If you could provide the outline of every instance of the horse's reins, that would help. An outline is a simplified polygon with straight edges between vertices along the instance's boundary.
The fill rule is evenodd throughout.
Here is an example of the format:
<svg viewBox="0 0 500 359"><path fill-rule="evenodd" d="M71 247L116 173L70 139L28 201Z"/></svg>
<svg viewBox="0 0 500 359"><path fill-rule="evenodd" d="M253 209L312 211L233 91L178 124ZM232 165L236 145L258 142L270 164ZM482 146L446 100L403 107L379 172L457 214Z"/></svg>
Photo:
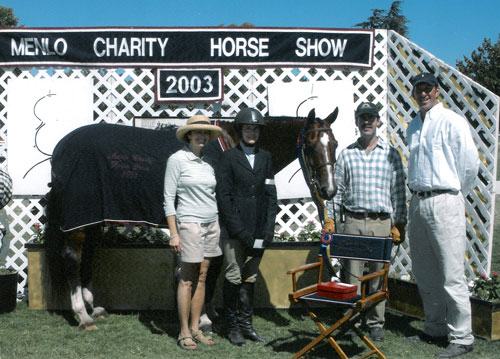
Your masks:
<svg viewBox="0 0 500 359"><path fill-rule="evenodd" d="M334 218L330 218L325 203L319 192L318 183L312 175L317 170L329 164L334 165L331 161L328 161L312 168L306 160L304 151L306 147L305 139L306 135L310 132L328 131L332 132L330 128L321 128L311 129L306 131L304 126L299 135L297 142L297 156L307 184L311 192L314 202L318 208L318 214L322 226L322 230L320 239L321 243L320 252L323 258L323 263L325 263L330 273L334 273L335 271L330 261L330 250L331 234L335 232L335 222Z"/></svg>
<svg viewBox="0 0 500 359"><path fill-rule="evenodd" d="M322 226L321 243L321 252L325 262L331 274L334 273L334 269L329 259L330 253L330 246L325 244L330 237L327 236L335 232L335 219L328 216L328 211L324 203L324 199L319 194L318 182L313 178L312 174L321 168L330 165L334 166L335 162L328 161L312 168L305 160L305 156L304 152L306 147L305 140L306 135L312 132L330 132L333 137L333 133L330 127L323 127L305 130L305 125L298 135L296 149L297 155L306 183L310 190L313 197L314 202L318 208L318 214ZM300 106L306 102L317 97L318 96L311 96L303 101L297 106L296 113L297 119Z"/></svg>
<svg viewBox="0 0 500 359"><path fill-rule="evenodd" d="M319 186L318 181L314 178L313 174L321 168L329 165L333 166L336 164L330 160L315 166L310 165L309 161L307 161L305 156L306 144L305 139L308 134L312 132L329 132L333 134L331 128L327 127L323 127L305 130L305 126L299 134L297 141L297 155L301 167L303 171L306 182L313 196L313 199L318 206L324 209L326 209L323 198L319 195ZM328 218L326 211L321 212L319 211L320 223L325 226L325 219Z"/></svg>

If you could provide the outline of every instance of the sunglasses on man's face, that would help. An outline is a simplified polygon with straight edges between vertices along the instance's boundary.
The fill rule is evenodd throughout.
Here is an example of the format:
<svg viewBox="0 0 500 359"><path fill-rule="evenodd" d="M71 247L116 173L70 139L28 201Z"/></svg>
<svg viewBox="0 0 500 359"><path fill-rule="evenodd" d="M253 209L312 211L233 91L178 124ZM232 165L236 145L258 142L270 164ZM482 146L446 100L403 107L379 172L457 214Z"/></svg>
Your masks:
<svg viewBox="0 0 500 359"><path fill-rule="evenodd" d="M420 84L418 85L417 85L414 91L416 92L414 93L428 93L432 92L432 90L436 87L430 84Z"/></svg>

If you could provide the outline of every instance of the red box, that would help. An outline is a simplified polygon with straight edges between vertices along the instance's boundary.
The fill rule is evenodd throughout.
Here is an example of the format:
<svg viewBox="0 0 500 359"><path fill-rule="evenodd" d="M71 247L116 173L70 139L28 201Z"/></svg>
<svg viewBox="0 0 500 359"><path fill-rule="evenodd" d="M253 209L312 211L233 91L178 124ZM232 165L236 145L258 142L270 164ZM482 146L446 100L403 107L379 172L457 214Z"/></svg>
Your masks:
<svg viewBox="0 0 500 359"><path fill-rule="evenodd" d="M317 294L320 296L338 300L346 300L355 298L357 295L357 285L338 282L323 282L317 285Z"/></svg>

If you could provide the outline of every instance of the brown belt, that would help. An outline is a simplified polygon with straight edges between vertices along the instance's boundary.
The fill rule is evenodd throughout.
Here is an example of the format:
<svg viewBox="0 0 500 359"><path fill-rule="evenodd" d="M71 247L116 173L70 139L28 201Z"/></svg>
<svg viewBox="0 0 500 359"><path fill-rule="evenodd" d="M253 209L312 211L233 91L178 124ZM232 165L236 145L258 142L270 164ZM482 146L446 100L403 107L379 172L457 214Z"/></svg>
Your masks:
<svg viewBox="0 0 500 359"><path fill-rule="evenodd" d="M357 219L376 219L385 220L390 218L390 214L388 213L380 212L382 213L370 212L354 212L347 210L345 210L345 214L350 217Z"/></svg>

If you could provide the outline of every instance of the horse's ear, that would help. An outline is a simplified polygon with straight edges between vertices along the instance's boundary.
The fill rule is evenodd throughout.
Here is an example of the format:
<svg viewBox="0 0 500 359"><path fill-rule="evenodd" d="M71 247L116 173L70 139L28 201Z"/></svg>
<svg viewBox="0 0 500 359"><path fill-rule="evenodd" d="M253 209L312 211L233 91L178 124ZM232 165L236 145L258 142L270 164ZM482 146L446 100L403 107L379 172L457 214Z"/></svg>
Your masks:
<svg viewBox="0 0 500 359"><path fill-rule="evenodd" d="M325 120L330 126L336 119L338 115L339 109L338 111L338 107L336 107L334 111L329 115L328 116Z"/></svg>
<svg viewBox="0 0 500 359"><path fill-rule="evenodd" d="M311 109L309 113L307 118L308 122L313 121L316 117L315 113L315 109L313 109L315 108Z"/></svg>

